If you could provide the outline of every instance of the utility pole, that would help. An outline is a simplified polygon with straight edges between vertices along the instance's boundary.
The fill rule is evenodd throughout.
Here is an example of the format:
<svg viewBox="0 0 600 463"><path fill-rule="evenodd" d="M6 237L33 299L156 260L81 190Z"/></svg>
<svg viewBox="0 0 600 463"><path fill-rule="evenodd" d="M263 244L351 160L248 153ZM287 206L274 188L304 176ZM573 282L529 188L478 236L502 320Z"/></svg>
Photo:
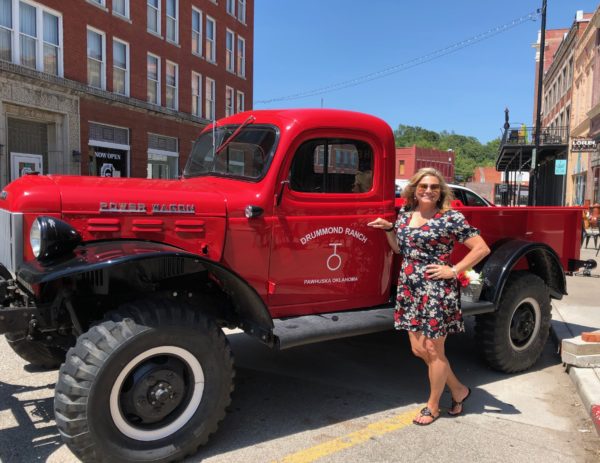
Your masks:
<svg viewBox="0 0 600 463"><path fill-rule="evenodd" d="M535 206L537 202L537 172L536 165L540 142L542 92L544 72L545 31L546 27L546 18L547 0L543 0L541 12L542 17L541 28L540 47L539 51L540 55L538 71L537 97L536 112L536 122L535 131L534 150L532 155L530 175L530 180L531 186L530 190L531 194L529 200L529 205Z"/></svg>

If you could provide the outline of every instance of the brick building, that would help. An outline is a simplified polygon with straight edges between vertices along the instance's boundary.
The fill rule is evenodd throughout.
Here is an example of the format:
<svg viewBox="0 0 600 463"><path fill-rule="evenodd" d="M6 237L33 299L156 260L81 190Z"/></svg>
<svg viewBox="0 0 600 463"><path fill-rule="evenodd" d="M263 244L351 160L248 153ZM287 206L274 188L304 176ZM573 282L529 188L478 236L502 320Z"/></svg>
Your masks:
<svg viewBox="0 0 600 463"><path fill-rule="evenodd" d="M210 120L251 108L253 81L254 0L0 0L0 186L4 186L27 170L36 170L45 173L160 178L175 178L183 168L193 141Z"/></svg>
<svg viewBox="0 0 600 463"><path fill-rule="evenodd" d="M410 179L415 172L424 167L431 167L435 168L442 173L448 182L454 182L454 175L455 153L452 151L443 151L435 149L418 147L414 144L413 146L396 148L396 179Z"/></svg>

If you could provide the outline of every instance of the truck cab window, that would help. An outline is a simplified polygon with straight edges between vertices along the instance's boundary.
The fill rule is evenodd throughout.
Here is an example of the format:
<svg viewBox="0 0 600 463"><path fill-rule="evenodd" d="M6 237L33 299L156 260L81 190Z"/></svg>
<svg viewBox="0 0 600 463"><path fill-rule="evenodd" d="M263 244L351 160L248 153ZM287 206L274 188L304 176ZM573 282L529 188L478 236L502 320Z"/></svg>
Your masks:
<svg viewBox="0 0 600 463"><path fill-rule="evenodd" d="M373 177L373 151L367 143L358 140L336 139L314 139L303 143L296 152L292 164L290 174L290 188L295 191L314 193L363 193L368 192L372 189Z"/></svg>

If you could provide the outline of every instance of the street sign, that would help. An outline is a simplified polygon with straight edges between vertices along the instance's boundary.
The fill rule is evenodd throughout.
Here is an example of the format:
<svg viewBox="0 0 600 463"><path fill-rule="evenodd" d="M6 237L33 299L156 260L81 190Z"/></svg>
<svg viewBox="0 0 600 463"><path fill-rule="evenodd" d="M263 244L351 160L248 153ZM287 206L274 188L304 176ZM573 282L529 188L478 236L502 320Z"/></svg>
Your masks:
<svg viewBox="0 0 600 463"><path fill-rule="evenodd" d="M565 175L566 173L567 160L563 159L558 159L556 160L555 161L555 175Z"/></svg>
<svg viewBox="0 0 600 463"><path fill-rule="evenodd" d="M597 144L595 140L587 138L572 138L571 141L571 151L584 152L593 152L597 150Z"/></svg>

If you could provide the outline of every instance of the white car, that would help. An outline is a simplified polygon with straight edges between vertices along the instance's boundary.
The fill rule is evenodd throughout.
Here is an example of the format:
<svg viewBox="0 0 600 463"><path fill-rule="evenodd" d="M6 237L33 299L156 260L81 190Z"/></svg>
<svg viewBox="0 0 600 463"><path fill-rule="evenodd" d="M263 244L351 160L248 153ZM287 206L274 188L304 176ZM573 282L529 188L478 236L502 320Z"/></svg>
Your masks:
<svg viewBox="0 0 600 463"><path fill-rule="evenodd" d="M448 184L454 195L455 199L459 200L466 206L494 207L494 204L489 201L470 189L457 184ZM408 183L408 180L400 180L396 179L396 197L400 196L403 189Z"/></svg>

